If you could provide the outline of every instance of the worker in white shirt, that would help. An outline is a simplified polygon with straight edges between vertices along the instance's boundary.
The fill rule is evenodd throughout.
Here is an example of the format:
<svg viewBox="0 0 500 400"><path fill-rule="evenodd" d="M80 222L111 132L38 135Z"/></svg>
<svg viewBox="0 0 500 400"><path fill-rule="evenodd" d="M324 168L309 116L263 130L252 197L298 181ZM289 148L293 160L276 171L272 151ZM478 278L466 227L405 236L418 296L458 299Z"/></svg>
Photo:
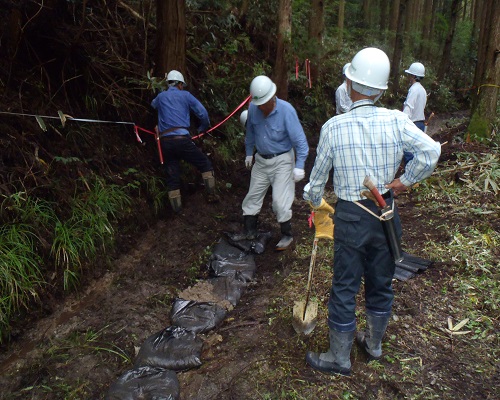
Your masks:
<svg viewBox="0 0 500 400"><path fill-rule="evenodd" d="M425 77L425 69L424 65L418 62L414 62L405 72L408 74L409 83L411 84L407 97L404 103L403 112L408 115L411 121L420 129L425 132L425 118L424 111L427 99L427 94L425 89L420 82ZM414 157L410 152L404 152L403 158L405 165Z"/></svg>
<svg viewBox="0 0 500 400"><path fill-rule="evenodd" d="M335 94L336 110L336 114L339 115L348 112L352 104L352 101L347 91L346 78L345 73L347 66L348 68L349 63L344 65L342 73L344 81L337 89Z"/></svg>

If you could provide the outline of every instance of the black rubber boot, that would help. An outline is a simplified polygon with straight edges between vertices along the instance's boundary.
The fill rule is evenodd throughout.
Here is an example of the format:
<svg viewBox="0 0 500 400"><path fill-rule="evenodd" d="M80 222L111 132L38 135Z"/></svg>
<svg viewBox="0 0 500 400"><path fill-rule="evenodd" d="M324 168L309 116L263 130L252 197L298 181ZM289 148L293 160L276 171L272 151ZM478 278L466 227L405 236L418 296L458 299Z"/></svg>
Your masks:
<svg viewBox="0 0 500 400"><path fill-rule="evenodd" d="M306 352L306 361L312 368L324 373L331 374L338 374L348 376L351 374L351 367L350 354L355 332L356 331L346 332L340 332L330 329L329 340L330 338L330 349L325 353Z"/></svg>
<svg viewBox="0 0 500 400"><path fill-rule="evenodd" d="M248 240L252 240L256 238L258 235L257 225L258 221L258 215L247 215L245 216L244 217L244 230L246 234Z"/></svg>
<svg viewBox="0 0 500 400"><path fill-rule="evenodd" d="M276 246L276 250L280 250L281 251L286 249L292 243L293 239L291 220L290 220L280 224L281 230L281 235L282 235L280 240Z"/></svg>
<svg viewBox="0 0 500 400"><path fill-rule="evenodd" d="M244 227L243 233L234 235L231 239L237 241L244 240L253 240L257 238L258 234L257 226L258 220L258 215L245 215L243 223Z"/></svg>
<svg viewBox="0 0 500 400"><path fill-rule="evenodd" d="M368 357L368 361L381 359L382 353L382 339L387 327L390 317L391 316L380 316L366 313L366 328L364 332L358 332L356 336L356 341L360 347L364 350Z"/></svg>

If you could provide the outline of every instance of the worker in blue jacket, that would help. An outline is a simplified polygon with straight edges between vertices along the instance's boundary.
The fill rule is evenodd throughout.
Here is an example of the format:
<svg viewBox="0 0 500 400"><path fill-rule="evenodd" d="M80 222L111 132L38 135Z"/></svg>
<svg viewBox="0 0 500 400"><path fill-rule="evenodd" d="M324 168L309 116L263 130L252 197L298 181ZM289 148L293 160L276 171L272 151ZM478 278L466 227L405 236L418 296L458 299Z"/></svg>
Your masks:
<svg viewBox="0 0 500 400"><path fill-rule="evenodd" d="M186 85L183 75L179 71L173 70L167 73L168 89L159 93L157 97L151 103L152 107L158 110L158 124L155 129L160 138L161 146L165 161L169 201L175 213L182 209L180 186L181 188L181 169L180 162L183 160L195 166L201 173L208 195L207 199L211 201L216 200L214 172L212 164L208 157L199 149L191 139L189 130L191 112L199 119L198 133L206 131L210 125L208 113L204 106L190 92L183 90Z"/></svg>

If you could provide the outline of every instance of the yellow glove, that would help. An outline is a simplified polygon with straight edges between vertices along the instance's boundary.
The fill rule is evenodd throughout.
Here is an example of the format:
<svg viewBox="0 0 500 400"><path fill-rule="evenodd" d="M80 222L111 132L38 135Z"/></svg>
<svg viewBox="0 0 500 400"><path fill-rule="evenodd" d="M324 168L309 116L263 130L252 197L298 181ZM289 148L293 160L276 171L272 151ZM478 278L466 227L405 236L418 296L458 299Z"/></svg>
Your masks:
<svg viewBox="0 0 500 400"><path fill-rule="evenodd" d="M333 221L328 212L322 211L315 211L314 214L313 220L315 227L315 238L323 238L333 240L334 236L334 226Z"/></svg>
<svg viewBox="0 0 500 400"><path fill-rule="evenodd" d="M321 206L315 207L311 205L312 209L315 211L323 211L329 213L334 213L334 210L323 198L320 205Z"/></svg>
<svg viewBox="0 0 500 400"><path fill-rule="evenodd" d="M314 217L313 220L315 227L316 234L315 235L316 238L324 238L328 239L333 240L334 236L334 225L332 219L329 214L333 214L334 210L323 198L319 207L315 207L311 206L314 213Z"/></svg>

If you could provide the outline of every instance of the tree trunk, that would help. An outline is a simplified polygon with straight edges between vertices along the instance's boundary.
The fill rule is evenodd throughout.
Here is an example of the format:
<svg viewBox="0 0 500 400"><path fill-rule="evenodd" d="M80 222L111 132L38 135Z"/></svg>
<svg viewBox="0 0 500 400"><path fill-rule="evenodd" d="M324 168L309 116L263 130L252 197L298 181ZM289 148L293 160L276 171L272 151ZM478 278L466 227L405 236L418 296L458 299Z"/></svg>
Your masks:
<svg viewBox="0 0 500 400"><path fill-rule="evenodd" d="M404 25L405 33L409 36L410 31L412 28L413 22L412 18L414 17L412 13L412 8L413 2L416 0L406 0L405 15L405 21Z"/></svg>
<svg viewBox="0 0 500 400"><path fill-rule="evenodd" d="M323 43L324 23L324 4L323 0L311 0L311 7L309 21L309 42L311 45L313 52L312 59L313 57L313 62L311 66L311 79L316 82L319 75L319 64L321 51Z"/></svg>
<svg viewBox="0 0 500 400"><path fill-rule="evenodd" d="M242 26L247 26L247 17L249 5L249 0L243 0L238 13L239 21Z"/></svg>
<svg viewBox="0 0 500 400"><path fill-rule="evenodd" d="M276 51L275 74L275 82L277 86L277 94L279 98L286 100L288 99L288 64L291 42L291 0L279 0L278 22L277 48Z"/></svg>
<svg viewBox="0 0 500 400"><path fill-rule="evenodd" d="M185 8L186 10L185 0L156 0L157 16L157 37L156 50L157 60L156 73L162 75L169 72L170 70L175 69L186 75L186 31Z"/></svg>
<svg viewBox="0 0 500 400"><path fill-rule="evenodd" d="M439 80L443 79L448 69L451 55L452 44L456 28L456 24L458 16L458 12L461 0L453 0L452 2L450 14L450 20L448 32L445 42L442 54L441 61L438 72L437 76Z"/></svg>
<svg viewBox="0 0 500 400"><path fill-rule="evenodd" d="M399 70L402 58L404 43L403 39L404 31L406 4L406 0L400 0L399 4L398 21L396 36L391 66L392 93L397 94L399 91Z"/></svg>
<svg viewBox="0 0 500 400"><path fill-rule="evenodd" d="M373 11L371 7L371 0L363 0L363 15L364 25L365 29L372 29L371 18Z"/></svg>
<svg viewBox="0 0 500 400"><path fill-rule="evenodd" d="M433 18L432 12L432 8L433 0L425 0L424 2L422 18L422 41L420 46L419 55L419 59L424 59L429 52L431 33L432 18Z"/></svg>
<svg viewBox="0 0 500 400"><path fill-rule="evenodd" d="M473 108L471 119L468 130L472 138L488 138L492 137L492 126L497 116L497 106L499 94L500 78L500 3L496 0L485 0L483 6L483 22L480 28L480 39L478 51L478 63L474 82L478 88L477 95L473 102Z"/></svg>
<svg viewBox="0 0 500 400"><path fill-rule="evenodd" d="M389 24L389 0L381 0L380 3L380 11L379 26L382 38L385 38Z"/></svg>
<svg viewBox="0 0 500 400"><path fill-rule="evenodd" d="M391 42L389 46L393 48L395 47L396 35L396 33L398 29L399 7L400 4L399 0L395 0L391 2L389 32L395 37L391 36Z"/></svg>
<svg viewBox="0 0 500 400"><path fill-rule="evenodd" d="M343 37L344 26L345 12L345 0L339 0L338 22L337 26L338 28L338 48L342 47Z"/></svg>

